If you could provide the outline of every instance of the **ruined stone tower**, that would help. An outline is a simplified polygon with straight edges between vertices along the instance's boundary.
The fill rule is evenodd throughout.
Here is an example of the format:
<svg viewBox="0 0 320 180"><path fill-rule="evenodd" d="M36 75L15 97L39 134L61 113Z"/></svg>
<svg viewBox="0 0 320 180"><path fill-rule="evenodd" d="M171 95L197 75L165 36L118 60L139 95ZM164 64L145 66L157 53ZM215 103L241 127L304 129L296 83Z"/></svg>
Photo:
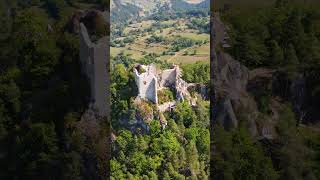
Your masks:
<svg viewBox="0 0 320 180"><path fill-rule="evenodd" d="M139 94L138 96L143 99L147 99L157 104L158 103L157 90L157 85L156 70L155 66L152 65L148 66L140 65L135 68L134 67L135 80L138 87ZM144 71L146 72L141 72Z"/></svg>
<svg viewBox="0 0 320 180"><path fill-rule="evenodd" d="M80 60L82 65L82 69L83 73L87 76L90 83L91 95L90 104L91 108L96 109L100 116L107 116L107 101L108 87L107 89L108 82L107 75L108 49L108 41L109 41L108 37L104 37L99 40L95 43L92 42L89 36L87 29L83 23L80 23Z"/></svg>

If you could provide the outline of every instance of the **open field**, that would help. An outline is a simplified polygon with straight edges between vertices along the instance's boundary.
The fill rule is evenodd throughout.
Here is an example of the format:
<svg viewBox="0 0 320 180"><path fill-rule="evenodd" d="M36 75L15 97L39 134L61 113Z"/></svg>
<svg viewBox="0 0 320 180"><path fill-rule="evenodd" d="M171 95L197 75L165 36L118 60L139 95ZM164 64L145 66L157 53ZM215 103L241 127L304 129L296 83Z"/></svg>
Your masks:
<svg viewBox="0 0 320 180"><path fill-rule="evenodd" d="M138 30L138 29L143 30L147 28L151 27L151 25L155 22L152 20L147 20L149 21L144 21L140 23L129 24L127 28L125 28L124 33L127 34L131 31Z"/></svg>
<svg viewBox="0 0 320 180"><path fill-rule="evenodd" d="M128 55L137 60L142 59L145 55L153 53L160 56L156 58L159 60L166 61L179 64L182 63L191 63L199 61L209 61L210 54L209 49L209 42L210 38L209 34L201 33L197 30L188 28L188 23L190 23L190 19L179 19L175 20L170 20L157 22L153 20L148 20L140 22L130 24L124 30L124 36L115 39L119 41L123 41L130 36L133 40L131 42L123 44L122 46L111 47L111 56L114 57L121 53ZM203 44L196 44L190 47L185 47L178 50L180 51L172 51L174 43L178 39L188 39L195 42L206 42ZM163 42L148 42L148 40L153 37L161 37L164 39ZM163 27L162 28L154 27L156 23ZM144 30L148 29L148 31Z"/></svg>
<svg viewBox="0 0 320 180"><path fill-rule="evenodd" d="M181 55L176 57L170 61L169 62L169 63L173 62L171 63L178 64L187 64L194 63L200 61L209 61L209 57L205 56L185 56Z"/></svg>
<svg viewBox="0 0 320 180"><path fill-rule="evenodd" d="M204 40L209 40L209 38L208 34L198 34L190 32L184 32L182 33L177 33L175 34L182 37L189 38L195 40L206 41Z"/></svg>

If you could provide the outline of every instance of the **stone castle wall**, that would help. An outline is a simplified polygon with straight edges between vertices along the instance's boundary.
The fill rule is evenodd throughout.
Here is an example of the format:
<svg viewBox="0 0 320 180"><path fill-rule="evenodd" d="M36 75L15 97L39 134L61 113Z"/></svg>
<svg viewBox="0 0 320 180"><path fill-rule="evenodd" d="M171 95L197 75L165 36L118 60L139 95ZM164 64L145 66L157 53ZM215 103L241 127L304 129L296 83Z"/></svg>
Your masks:
<svg viewBox="0 0 320 180"><path fill-rule="evenodd" d="M80 25L80 59L82 66L83 73L87 76L90 83L91 95L91 106L98 111L98 114L102 116L107 116L107 96L109 89L107 88L108 84L107 69L108 55L109 57L108 50L108 37L101 38L97 43L92 43L89 36L87 29L82 22Z"/></svg>
<svg viewBox="0 0 320 180"><path fill-rule="evenodd" d="M163 87L175 86L176 81L177 77L177 73L176 69L167 69L169 70L165 70L161 73L161 77L160 86Z"/></svg>

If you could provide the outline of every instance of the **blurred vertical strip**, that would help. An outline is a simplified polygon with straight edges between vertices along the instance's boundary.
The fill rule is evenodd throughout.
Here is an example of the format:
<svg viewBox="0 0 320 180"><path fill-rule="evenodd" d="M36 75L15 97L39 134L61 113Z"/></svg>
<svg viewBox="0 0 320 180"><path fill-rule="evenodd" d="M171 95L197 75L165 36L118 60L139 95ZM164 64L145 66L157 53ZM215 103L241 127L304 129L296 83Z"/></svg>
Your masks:
<svg viewBox="0 0 320 180"><path fill-rule="evenodd" d="M111 94L110 89L111 85L110 78L111 75L110 70L110 48L110 36L111 30L110 9L110 0L107 0L107 7L106 11L107 17L108 35L109 38L108 39L107 51L108 57L109 58L107 62L107 84L109 88L107 88L107 112L108 136L109 134L108 140L107 159L107 175L106 173L107 178L105 179L110 179L111 173L110 168L111 150L111 115L110 117L111 109L111 104L110 106L111 100Z"/></svg>
<svg viewBox="0 0 320 180"><path fill-rule="evenodd" d="M216 110L215 106L216 100L214 84L215 74L214 68L215 69L216 58L214 42L215 37L214 28L213 17L214 19L214 0L211 0L210 5L210 53L210 178L208 179L212 179L213 176L214 178L214 169L213 162L212 158L211 158L214 152L214 142L213 144L214 138L214 127L216 123L215 121L216 119Z"/></svg>
<svg viewBox="0 0 320 180"><path fill-rule="evenodd" d="M1 0L0 5L0 141L0 179L70 179L74 180L87 179L103 180L109 179L110 173L109 167L110 155L110 74L110 52L109 48L110 30L110 0L34 0L30 1L18 0Z"/></svg>

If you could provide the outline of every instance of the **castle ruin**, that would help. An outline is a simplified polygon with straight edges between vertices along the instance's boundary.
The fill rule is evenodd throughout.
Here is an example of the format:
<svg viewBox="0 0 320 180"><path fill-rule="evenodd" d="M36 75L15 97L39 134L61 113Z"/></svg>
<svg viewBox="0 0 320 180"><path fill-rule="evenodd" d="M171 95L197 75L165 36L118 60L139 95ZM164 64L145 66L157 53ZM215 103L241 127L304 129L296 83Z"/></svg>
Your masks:
<svg viewBox="0 0 320 180"><path fill-rule="evenodd" d="M188 87L188 83L184 81L181 77L182 73L178 65L173 65L174 68L161 71L157 71L155 65L147 65L149 66L141 65L137 65L134 69L135 78L138 89L138 95L140 98L148 100L158 105L158 97L157 92L163 88L171 87L175 88L176 92L176 99L184 101L186 99L190 99L190 95L187 89Z"/></svg>
<svg viewBox="0 0 320 180"><path fill-rule="evenodd" d="M108 86L107 67L107 61L109 56L108 51L108 45L109 39L107 36L100 39L95 43L92 42L88 33L87 29L83 23L80 23L80 59L82 66L82 71L87 77L90 83L91 96L90 103L90 108L96 110L99 115L103 117L107 116L108 110L107 106L108 90L109 92Z"/></svg>
<svg viewBox="0 0 320 180"><path fill-rule="evenodd" d="M158 70L155 65L142 65L138 64L133 68L136 84L138 88L138 96L135 102L137 102L138 106L142 99L149 101L156 104L158 115L162 129L163 129L167 126L167 122L163 114L164 112L171 111L176 107L178 101L186 101L193 106L197 106L197 97L191 97L190 92L199 92L202 98L206 98L207 93L208 94L207 90L206 85L195 83L188 83L182 79L182 71L178 65L173 65L171 69L162 70ZM175 90L175 95L174 99L164 102L159 103L159 98L158 92L166 88L169 88ZM141 119L141 117L137 117L141 120L137 123L144 129L148 130L148 126L142 122L146 121ZM147 120L153 119L153 116Z"/></svg>

